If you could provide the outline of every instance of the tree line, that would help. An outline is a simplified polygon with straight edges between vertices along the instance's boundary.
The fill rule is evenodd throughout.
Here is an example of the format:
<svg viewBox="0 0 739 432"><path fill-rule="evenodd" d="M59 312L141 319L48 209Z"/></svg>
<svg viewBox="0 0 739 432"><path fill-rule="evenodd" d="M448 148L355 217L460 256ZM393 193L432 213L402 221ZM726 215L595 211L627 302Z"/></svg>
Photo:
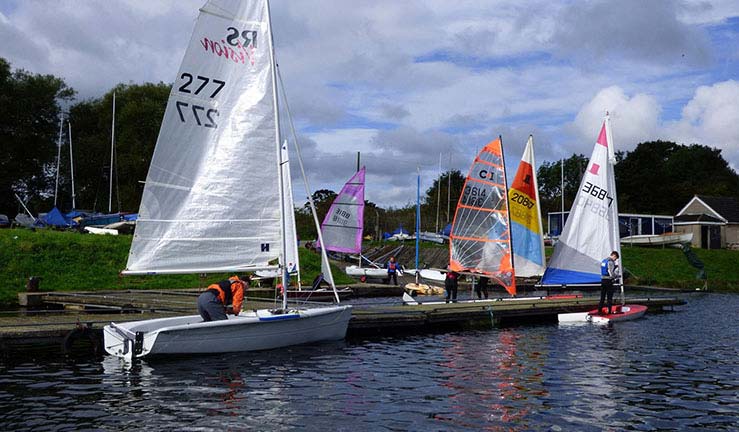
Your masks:
<svg viewBox="0 0 739 432"><path fill-rule="evenodd" d="M75 202L77 209L106 212L110 201L112 211L138 212L143 187L171 87L167 83L119 84L100 97L75 101L75 92L61 78L13 69L8 61L0 57L0 139L7 154L0 161L0 213L13 217L23 210L16 195L35 213L51 210L56 196L57 206L65 212L72 209L69 143L73 144ZM664 141L641 142L632 152L617 153L616 179L620 212L674 215L695 194L739 197L739 176L722 157L721 150L698 144L685 145ZM587 158L581 154L574 154L567 159L542 163L537 172L543 214L561 209L561 168L564 163L564 208L569 211L587 165ZM421 231L441 229L453 219L455 207L464 183L464 174L456 169L439 175L421 197ZM415 204L383 208L367 200L364 221L364 233L374 237L402 226L409 231L415 230ZM315 229L307 202L295 210L298 232L302 239L315 238ZM324 188L314 193L319 219L323 218L337 192ZM114 163L112 168L113 191L110 195L112 112L114 93L116 98ZM57 189L57 156L60 130L62 148Z"/></svg>

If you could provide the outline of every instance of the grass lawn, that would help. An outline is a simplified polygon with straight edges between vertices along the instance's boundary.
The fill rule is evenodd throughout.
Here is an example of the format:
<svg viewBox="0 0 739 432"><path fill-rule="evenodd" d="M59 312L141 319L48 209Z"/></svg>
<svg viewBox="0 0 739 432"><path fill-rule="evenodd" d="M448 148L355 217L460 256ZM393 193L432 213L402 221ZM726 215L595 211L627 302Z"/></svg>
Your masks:
<svg viewBox="0 0 739 432"><path fill-rule="evenodd" d="M28 277L37 276L42 278L40 285L42 291L79 291L83 290L195 288L205 286L229 275L209 275L203 280L197 275L125 276L120 278L119 273L125 266L132 235L106 236L47 230L6 229L0 231L0 305L7 306L17 304L17 293L24 291ZM300 248L302 284L309 284L320 270L320 256ZM333 266L333 273L337 284L352 284L353 280Z"/></svg>

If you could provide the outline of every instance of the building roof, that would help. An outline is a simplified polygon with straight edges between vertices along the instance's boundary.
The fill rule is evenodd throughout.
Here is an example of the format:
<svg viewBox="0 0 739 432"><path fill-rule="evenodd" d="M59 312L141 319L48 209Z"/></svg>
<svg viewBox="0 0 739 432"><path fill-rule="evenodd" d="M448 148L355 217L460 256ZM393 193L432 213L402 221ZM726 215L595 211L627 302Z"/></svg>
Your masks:
<svg viewBox="0 0 739 432"><path fill-rule="evenodd" d="M687 214L674 217L674 222L679 225L691 222L715 223L726 224L723 220L716 218L706 214Z"/></svg>
<svg viewBox="0 0 739 432"><path fill-rule="evenodd" d="M702 213L710 217L719 219L723 222L734 223L739 223L739 199L732 197L717 197L702 195L695 195L686 206L677 213L675 220L688 215L695 215L695 213L684 213L695 202L697 201L707 210ZM705 218L703 219L693 219L697 221L711 221ZM687 219L680 219L683 221L687 221Z"/></svg>

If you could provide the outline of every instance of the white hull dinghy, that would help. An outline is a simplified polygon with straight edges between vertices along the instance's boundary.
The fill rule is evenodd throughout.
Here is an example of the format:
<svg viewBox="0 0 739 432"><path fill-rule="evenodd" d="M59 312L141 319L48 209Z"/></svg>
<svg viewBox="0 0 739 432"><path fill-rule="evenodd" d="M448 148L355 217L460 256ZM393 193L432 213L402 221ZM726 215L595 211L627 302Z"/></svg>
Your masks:
<svg viewBox="0 0 739 432"><path fill-rule="evenodd" d="M209 0L202 8L171 92L145 184L136 228L124 275L243 273L274 270L280 275L284 287L289 286L288 272L299 270L287 147L280 134L278 99L278 73L275 62L268 0ZM302 309L287 307L287 290L283 290L282 305L277 309L247 311L224 320L206 322L198 315L156 319L109 325L104 328L104 345L109 354L128 360L150 355L197 354L260 350L344 338L351 315L351 306L330 306ZM323 278L330 284L337 304L339 299L325 252L321 256ZM293 137L308 197L312 197L304 172L297 139Z"/></svg>
<svg viewBox="0 0 739 432"><path fill-rule="evenodd" d="M145 356L160 355L212 354L217 353L266 350L301 344L325 341L340 340L344 338L351 315L351 306L336 306L330 307L285 312L261 310L245 312L237 316L229 315L228 320L204 322L199 315L156 319L117 324L113 323L104 327L104 347L108 353L129 360Z"/></svg>

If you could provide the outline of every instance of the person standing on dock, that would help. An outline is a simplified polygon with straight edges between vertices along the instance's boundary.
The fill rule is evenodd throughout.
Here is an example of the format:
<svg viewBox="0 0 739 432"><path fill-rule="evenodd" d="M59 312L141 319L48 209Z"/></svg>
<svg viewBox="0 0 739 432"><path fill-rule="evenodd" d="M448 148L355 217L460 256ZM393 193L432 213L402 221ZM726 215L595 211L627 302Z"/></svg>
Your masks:
<svg viewBox="0 0 739 432"><path fill-rule="evenodd" d="M445 299L448 304L451 298L452 303L457 303L458 281L459 275L456 271L449 270L446 274L445 283L446 298Z"/></svg>
<svg viewBox="0 0 739 432"><path fill-rule="evenodd" d="M389 261L386 265L388 277L388 284L392 280L394 285L396 286L398 285L397 280L397 275L401 268L400 264L396 261L394 256L391 256Z"/></svg>
<svg viewBox="0 0 739 432"><path fill-rule="evenodd" d="M475 288L475 291L478 299L482 299L482 295L484 294L484 298L487 300L489 296L488 292L489 280L486 276L480 276L478 283Z"/></svg>
<svg viewBox="0 0 739 432"><path fill-rule="evenodd" d="M234 316L239 314L243 305L244 295L250 281L250 276L233 276L228 279L210 285L207 290L198 297L197 305L199 313L205 322L223 320L227 320L227 313L232 313Z"/></svg>
<svg viewBox="0 0 739 432"><path fill-rule="evenodd" d="M614 291L614 280L618 280L620 276L620 272L616 263L619 258L619 253L613 250L609 257L602 260L601 265L601 291L598 312L599 315L603 313L604 302L607 302L607 313L610 315L612 311L612 303Z"/></svg>

